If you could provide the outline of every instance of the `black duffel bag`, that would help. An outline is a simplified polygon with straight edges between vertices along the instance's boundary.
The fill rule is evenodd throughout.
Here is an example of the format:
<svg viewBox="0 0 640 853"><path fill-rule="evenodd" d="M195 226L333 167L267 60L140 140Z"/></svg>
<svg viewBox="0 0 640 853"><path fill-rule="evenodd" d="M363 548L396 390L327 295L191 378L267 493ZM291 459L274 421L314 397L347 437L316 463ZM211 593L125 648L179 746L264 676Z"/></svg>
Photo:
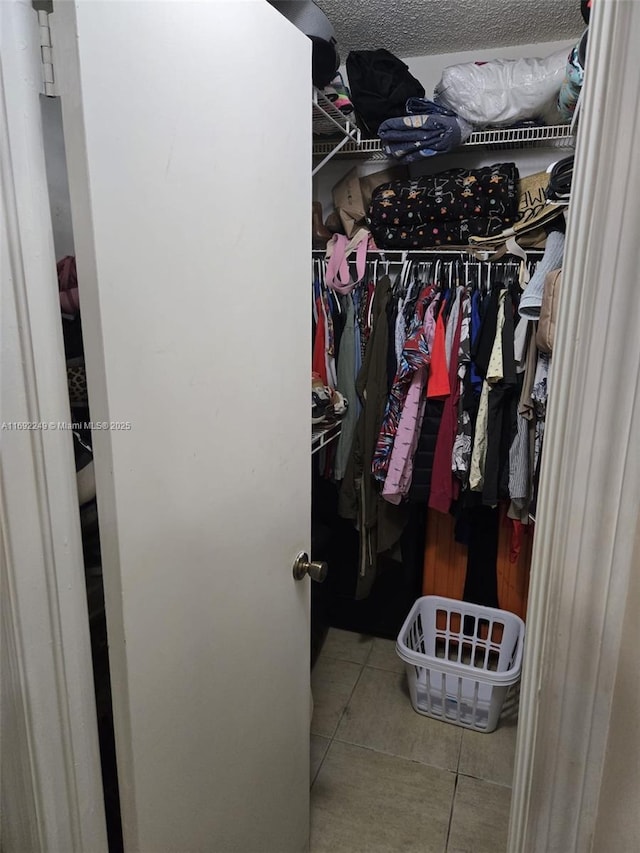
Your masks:
<svg viewBox="0 0 640 853"><path fill-rule="evenodd" d="M385 49L368 51L351 51L347 57L346 66L352 101L358 115L362 130L370 136L375 136L379 126L386 119L405 115L406 101L412 97L424 97L425 91L420 82L411 75L406 64Z"/></svg>

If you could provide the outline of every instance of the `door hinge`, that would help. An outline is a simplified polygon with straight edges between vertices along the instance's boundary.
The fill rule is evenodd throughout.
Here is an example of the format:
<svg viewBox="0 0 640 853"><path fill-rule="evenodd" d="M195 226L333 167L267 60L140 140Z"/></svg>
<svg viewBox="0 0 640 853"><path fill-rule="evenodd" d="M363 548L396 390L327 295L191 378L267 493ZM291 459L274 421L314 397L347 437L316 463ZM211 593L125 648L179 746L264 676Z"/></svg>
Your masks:
<svg viewBox="0 0 640 853"><path fill-rule="evenodd" d="M38 10L39 40L41 56L42 73L42 92L45 96L54 97L58 95L55 79L53 53L50 27L49 23L50 13L42 10Z"/></svg>

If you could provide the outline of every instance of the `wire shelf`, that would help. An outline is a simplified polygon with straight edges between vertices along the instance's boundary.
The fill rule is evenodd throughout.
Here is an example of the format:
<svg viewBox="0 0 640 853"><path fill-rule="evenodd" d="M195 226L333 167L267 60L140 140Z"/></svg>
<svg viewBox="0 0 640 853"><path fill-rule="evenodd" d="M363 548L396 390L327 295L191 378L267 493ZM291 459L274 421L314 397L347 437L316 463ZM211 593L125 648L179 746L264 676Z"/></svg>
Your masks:
<svg viewBox="0 0 640 853"><path fill-rule="evenodd" d="M312 455L318 452L340 436L342 424L339 420L338 422L313 424L312 427L312 434L311 451Z"/></svg>
<svg viewBox="0 0 640 853"><path fill-rule="evenodd" d="M482 146L537 147L553 143L559 147L572 147L574 143L574 138L571 126L567 125L554 125L538 127L504 129L498 130L475 131L463 146Z"/></svg>
<svg viewBox="0 0 640 853"><path fill-rule="evenodd" d="M346 135L357 141L360 139L360 131L355 124L346 117L324 93L314 87L312 105L312 124L314 136L325 136Z"/></svg>
<svg viewBox="0 0 640 853"><path fill-rule="evenodd" d="M569 125L549 125L551 126L485 130L473 132L470 137L458 150L470 147L485 147L491 149L549 147L567 148L575 145L574 129ZM332 156L359 158L374 160L389 160L383 149L381 139L361 139L357 142L346 140ZM336 143L316 141L313 146L313 157L324 157Z"/></svg>
<svg viewBox="0 0 640 853"><path fill-rule="evenodd" d="M322 146L322 152L318 155L324 159L313 167L313 176L333 157L341 150L348 145L359 147L361 136L359 128L349 119L319 90L314 87L312 97L312 127L314 137L331 137L331 141L316 143Z"/></svg>

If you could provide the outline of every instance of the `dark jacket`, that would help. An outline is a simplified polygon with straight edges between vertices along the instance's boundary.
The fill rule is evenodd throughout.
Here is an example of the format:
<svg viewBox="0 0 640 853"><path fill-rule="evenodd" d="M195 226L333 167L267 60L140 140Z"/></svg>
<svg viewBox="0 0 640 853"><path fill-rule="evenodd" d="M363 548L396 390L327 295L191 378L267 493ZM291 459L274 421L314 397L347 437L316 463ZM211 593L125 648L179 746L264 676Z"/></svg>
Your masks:
<svg viewBox="0 0 640 853"><path fill-rule="evenodd" d="M425 409L424 417L414 459L412 482L409 494L409 501L427 504L429 499L436 444L444 408L444 400L438 399L427 399Z"/></svg>
<svg viewBox="0 0 640 853"><path fill-rule="evenodd" d="M406 508L390 504L381 498L378 485L371 472L372 460L383 418L388 395L387 360L389 341L389 329L386 312L391 295L390 279L386 276L377 281L373 307L373 327L367 346L364 361L356 382L356 389L363 406L357 423L350 457L340 491L339 514L355 521L360 532L360 561L355 598L363 598L368 595L376 575L377 554L391 549L399 541L406 519Z"/></svg>

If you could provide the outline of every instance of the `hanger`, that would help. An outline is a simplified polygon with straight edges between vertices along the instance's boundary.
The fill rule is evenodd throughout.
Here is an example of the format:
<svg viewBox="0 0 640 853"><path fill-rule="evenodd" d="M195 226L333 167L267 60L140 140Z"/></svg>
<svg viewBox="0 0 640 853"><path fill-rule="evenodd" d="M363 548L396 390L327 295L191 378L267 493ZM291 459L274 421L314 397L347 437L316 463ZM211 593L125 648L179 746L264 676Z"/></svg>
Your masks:
<svg viewBox="0 0 640 853"><path fill-rule="evenodd" d="M422 283L420 272L420 265L418 261L413 267L413 277L414 285L419 291L421 287Z"/></svg>
<svg viewBox="0 0 640 853"><path fill-rule="evenodd" d="M512 282L514 285L519 283L520 263L512 260L510 263L511 275Z"/></svg>
<svg viewBox="0 0 640 853"><path fill-rule="evenodd" d="M399 277L399 292L401 297L404 297L406 292L407 280L411 265L408 261L408 252L403 250L400 262L401 266Z"/></svg>
<svg viewBox="0 0 640 853"><path fill-rule="evenodd" d="M375 284L374 287L374 291L372 297L369 301L367 316L367 326L371 329L373 326L373 309L374 303L376 299L376 295Z"/></svg>
<svg viewBox="0 0 640 853"><path fill-rule="evenodd" d="M440 258L436 258L434 265L434 273L433 277L435 285L441 290L442 283L440 277L441 262Z"/></svg>
<svg viewBox="0 0 640 853"><path fill-rule="evenodd" d="M409 280L413 262L407 259L406 252L403 255L403 264L401 278L401 295L406 298L410 291Z"/></svg>

